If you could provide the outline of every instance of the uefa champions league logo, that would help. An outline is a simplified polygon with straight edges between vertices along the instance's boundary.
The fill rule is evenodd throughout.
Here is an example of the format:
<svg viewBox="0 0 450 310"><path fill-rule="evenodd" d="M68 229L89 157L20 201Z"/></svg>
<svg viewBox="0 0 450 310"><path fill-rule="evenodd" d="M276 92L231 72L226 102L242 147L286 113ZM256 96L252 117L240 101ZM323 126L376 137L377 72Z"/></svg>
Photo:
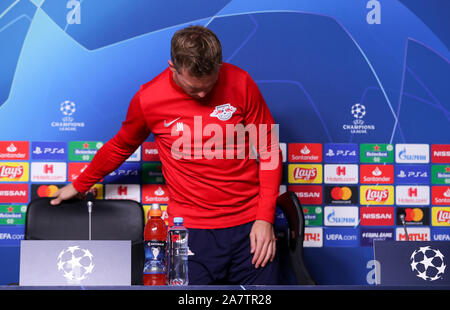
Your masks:
<svg viewBox="0 0 450 310"><path fill-rule="evenodd" d="M360 103L356 103L351 106L350 112L354 119L353 120L352 124L344 124L342 127L343 130L348 131L352 134L367 134L371 131L375 130L375 125L371 124L367 124L363 119L366 115L367 114L367 110L365 106L364 105Z"/></svg>
<svg viewBox="0 0 450 310"><path fill-rule="evenodd" d="M63 102L62 102L60 106L60 110L64 116L70 116L76 111L76 107L74 102L67 100Z"/></svg>
<svg viewBox="0 0 450 310"><path fill-rule="evenodd" d="M80 127L85 127L85 123L76 121L73 116L77 110L74 101L66 100L59 104L59 111L61 112L62 116L61 120L51 122L50 126L54 128L58 128L60 132L61 131L76 131Z"/></svg>
<svg viewBox="0 0 450 310"><path fill-rule="evenodd" d="M92 274L95 266L93 263L93 256L90 251L86 249L82 249L78 246L73 246L65 249L60 252L57 258L57 266L58 270L66 280L68 284L79 285L83 280L87 279L90 274Z"/></svg>
<svg viewBox="0 0 450 310"><path fill-rule="evenodd" d="M413 272L415 272L416 276L426 281L434 281L443 278L444 273L446 268L444 261L444 255L438 250L433 249L428 246L424 247L421 247L413 252L410 258L410 264Z"/></svg>
<svg viewBox="0 0 450 310"><path fill-rule="evenodd" d="M366 110L365 106L359 103L355 103L351 108L351 113L354 117L356 119L361 119L365 116L366 112Z"/></svg>

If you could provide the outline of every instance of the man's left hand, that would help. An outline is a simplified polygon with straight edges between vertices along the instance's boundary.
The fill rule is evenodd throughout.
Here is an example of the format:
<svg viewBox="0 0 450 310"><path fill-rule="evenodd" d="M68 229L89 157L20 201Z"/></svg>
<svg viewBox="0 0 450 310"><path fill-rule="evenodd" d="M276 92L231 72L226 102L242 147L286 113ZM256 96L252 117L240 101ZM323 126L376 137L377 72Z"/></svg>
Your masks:
<svg viewBox="0 0 450 310"><path fill-rule="evenodd" d="M274 232L273 225L267 221L261 220L256 220L253 225L250 233L251 249L251 253L254 254L252 261L252 264L256 266L254 268L265 267L268 261L272 262L275 256L276 252L276 240Z"/></svg>

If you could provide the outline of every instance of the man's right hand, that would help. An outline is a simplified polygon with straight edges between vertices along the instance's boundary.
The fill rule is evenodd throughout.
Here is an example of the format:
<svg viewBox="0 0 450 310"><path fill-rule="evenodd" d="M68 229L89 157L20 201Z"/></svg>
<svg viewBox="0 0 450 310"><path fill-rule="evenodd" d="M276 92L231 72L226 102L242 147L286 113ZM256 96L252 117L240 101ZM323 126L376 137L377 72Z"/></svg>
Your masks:
<svg viewBox="0 0 450 310"><path fill-rule="evenodd" d="M57 191L53 196L56 199L53 199L49 202L53 205L57 205L61 203L62 201L70 199L76 197L77 195L81 195L74 187L72 184L68 184Z"/></svg>

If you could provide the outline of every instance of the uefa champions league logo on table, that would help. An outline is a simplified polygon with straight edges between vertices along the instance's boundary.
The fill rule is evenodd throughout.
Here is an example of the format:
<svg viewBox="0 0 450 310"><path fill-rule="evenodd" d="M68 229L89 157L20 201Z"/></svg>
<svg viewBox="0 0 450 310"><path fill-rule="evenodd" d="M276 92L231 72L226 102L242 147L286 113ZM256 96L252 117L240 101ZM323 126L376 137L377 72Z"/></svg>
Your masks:
<svg viewBox="0 0 450 310"><path fill-rule="evenodd" d="M93 256L91 252L86 249L82 249L78 246L72 246L65 249L60 252L57 258L57 266L58 270L66 280L69 285L80 285L83 280L87 279L89 275L93 273L95 265L93 263Z"/></svg>
<svg viewBox="0 0 450 310"><path fill-rule="evenodd" d="M444 260L444 255L438 250L433 249L428 246L424 247L421 247L413 252L410 258L410 264L413 272L415 272L416 276L426 281L435 281L439 279L442 279L445 272L446 266Z"/></svg>

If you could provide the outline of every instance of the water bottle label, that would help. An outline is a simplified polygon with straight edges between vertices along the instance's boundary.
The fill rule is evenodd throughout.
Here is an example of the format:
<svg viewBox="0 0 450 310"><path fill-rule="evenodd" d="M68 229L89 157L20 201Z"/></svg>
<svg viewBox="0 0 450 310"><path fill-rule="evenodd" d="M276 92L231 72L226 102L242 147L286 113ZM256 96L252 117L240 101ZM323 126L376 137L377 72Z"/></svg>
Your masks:
<svg viewBox="0 0 450 310"><path fill-rule="evenodd" d="M175 248L174 250L174 254L178 256L183 256L181 257L185 260L187 260L188 254L188 249L184 247L178 247L180 248Z"/></svg>
<svg viewBox="0 0 450 310"><path fill-rule="evenodd" d="M144 245L145 255L145 262L143 274L166 274L166 251L167 243L164 241L145 241Z"/></svg>

